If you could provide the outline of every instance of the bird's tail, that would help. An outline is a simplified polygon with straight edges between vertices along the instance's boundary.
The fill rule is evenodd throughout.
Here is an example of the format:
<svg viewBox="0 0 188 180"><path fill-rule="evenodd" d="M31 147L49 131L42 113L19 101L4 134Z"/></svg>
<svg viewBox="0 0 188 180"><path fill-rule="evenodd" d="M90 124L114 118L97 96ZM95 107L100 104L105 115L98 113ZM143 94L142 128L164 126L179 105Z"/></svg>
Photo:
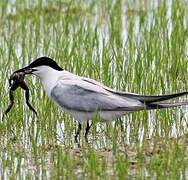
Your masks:
<svg viewBox="0 0 188 180"><path fill-rule="evenodd" d="M128 93L124 93L118 92L119 95L132 98L140 101L147 104L149 103L153 103L158 102L169 100L173 98L179 97L185 95L187 95L188 93L188 92L184 92L172 94L165 95L151 96L145 96L137 94Z"/></svg>
<svg viewBox="0 0 188 180"><path fill-rule="evenodd" d="M147 107L147 109L158 109L169 108L178 107L179 106L188 105L188 102L178 102L176 103L150 103L146 105Z"/></svg>
<svg viewBox="0 0 188 180"><path fill-rule="evenodd" d="M174 98L175 98L188 94L188 92L184 92L180 93L166 95L156 96L143 96L137 97L141 102L145 103L148 109L156 109L169 108L176 107L184 105L188 105L188 102L163 102Z"/></svg>
<svg viewBox="0 0 188 180"><path fill-rule="evenodd" d="M165 95L153 96L145 96L137 94L127 93L116 92L119 94L119 95L127 97L138 100L145 104L147 109L156 109L169 108L176 107L184 105L188 105L188 102L163 102L169 100L170 100L174 98L180 97L188 94L188 92L184 92L172 94Z"/></svg>
<svg viewBox="0 0 188 180"><path fill-rule="evenodd" d="M167 108L176 107L184 105L188 105L188 102L163 102L174 98L180 97L184 95L188 95L188 91L179 93L165 95L149 96L141 95L132 93L120 92L115 91L108 89L107 90L122 97L131 98L137 100L145 104L147 109L158 109Z"/></svg>

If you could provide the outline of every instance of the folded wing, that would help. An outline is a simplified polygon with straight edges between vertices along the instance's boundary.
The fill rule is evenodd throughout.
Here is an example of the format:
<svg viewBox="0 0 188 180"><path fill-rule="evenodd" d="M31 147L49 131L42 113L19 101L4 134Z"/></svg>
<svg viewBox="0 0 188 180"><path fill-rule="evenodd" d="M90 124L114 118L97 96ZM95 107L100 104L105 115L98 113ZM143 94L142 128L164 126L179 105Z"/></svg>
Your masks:
<svg viewBox="0 0 188 180"><path fill-rule="evenodd" d="M77 80L60 80L56 86L54 88L51 93L51 97L62 107L71 110L87 112L104 111L134 111L139 110L144 108L145 106L143 103L136 99L134 99L127 97L122 97L113 93L108 91L102 87L79 79L75 79Z"/></svg>
<svg viewBox="0 0 188 180"><path fill-rule="evenodd" d="M163 108L174 107L188 104L187 102L169 103L164 103L164 101L184 95L188 94L188 92L185 92L174 94L155 96L144 96L137 94L122 92L118 92L111 89L105 86L94 80L86 78L78 78L74 79L61 79L53 89L51 93L51 97L62 107L70 110L86 112L105 111L126 111L131 112L146 109L158 109Z"/></svg>

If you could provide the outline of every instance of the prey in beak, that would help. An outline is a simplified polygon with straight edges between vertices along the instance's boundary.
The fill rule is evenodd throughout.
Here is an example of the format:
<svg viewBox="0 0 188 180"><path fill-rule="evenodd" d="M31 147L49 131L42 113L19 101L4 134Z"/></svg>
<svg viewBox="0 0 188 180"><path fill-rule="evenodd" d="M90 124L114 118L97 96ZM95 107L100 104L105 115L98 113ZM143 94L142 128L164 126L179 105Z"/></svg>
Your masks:
<svg viewBox="0 0 188 180"><path fill-rule="evenodd" d="M36 71L36 69L28 67L23 67L25 68L22 68L14 72L12 75L16 73L24 73L24 75L31 74L33 74L34 71Z"/></svg>
<svg viewBox="0 0 188 180"><path fill-rule="evenodd" d="M14 103L14 92L17 88L21 87L25 92L25 95L26 103L29 107L30 111L31 110L38 116L37 112L36 111L32 106L29 101L30 94L29 93L29 89L27 85L24 80L26 74L32 74L33 70L34 71L36 70L27 67L20 69L16 71L12 74L11 75L9 79L9 87L10 85L9 94L10 104L6 110L5 111L3 115L3 119L5 114L6 115L11 109Z"/></svg>

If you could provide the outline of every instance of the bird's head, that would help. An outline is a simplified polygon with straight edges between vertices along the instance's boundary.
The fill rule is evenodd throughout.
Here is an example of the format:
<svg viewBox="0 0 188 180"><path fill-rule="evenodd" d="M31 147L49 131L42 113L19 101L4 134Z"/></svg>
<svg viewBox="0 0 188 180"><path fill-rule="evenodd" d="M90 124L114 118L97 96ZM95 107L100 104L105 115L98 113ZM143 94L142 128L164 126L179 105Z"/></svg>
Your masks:
<svg viewBox="0 0 188 180"><path fill-rule="evenodd" d="M55 73L63 70L54 60L48 57L41 57L37 59L32 62L32 63L25 67L15 72L24 72L26 74L33 74L41 78L43 78L49 75L50 75L51 72Z"/></svg>

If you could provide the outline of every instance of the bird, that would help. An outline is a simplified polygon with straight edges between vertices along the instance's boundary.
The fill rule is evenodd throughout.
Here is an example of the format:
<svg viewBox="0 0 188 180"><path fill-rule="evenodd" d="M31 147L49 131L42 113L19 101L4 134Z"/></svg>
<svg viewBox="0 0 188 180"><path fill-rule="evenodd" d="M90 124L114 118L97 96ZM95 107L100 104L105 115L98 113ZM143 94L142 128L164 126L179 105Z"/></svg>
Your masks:
<svg viewBox="0 0 188 180"><path fill-rule="evenodd" d="M78 142L78 137L82 128L82 123L86 121L85 138L87 141L87 136L92 124L92 122L90 126L89 122L92 118L98 114L101 120L106 121L111 121L126 115L129 113L137 111L167 108L175 107L184 105L188 105L188 102L164 102L167 100L178 97L188 94L186 91L178 93L165 95L158 95L154 96L118 91L112 89L93 79L92 79L74 74L60 67L56 62L56 61L49 57L44 56L36 59L31 63L27 66L16 71L19 72L24 72L26 75L31 74L35 75L40 78L44 89L50 99L56 103L64 112L68 113L74 117L78 122L78 128L75 135L75 141Z"/></svg>

